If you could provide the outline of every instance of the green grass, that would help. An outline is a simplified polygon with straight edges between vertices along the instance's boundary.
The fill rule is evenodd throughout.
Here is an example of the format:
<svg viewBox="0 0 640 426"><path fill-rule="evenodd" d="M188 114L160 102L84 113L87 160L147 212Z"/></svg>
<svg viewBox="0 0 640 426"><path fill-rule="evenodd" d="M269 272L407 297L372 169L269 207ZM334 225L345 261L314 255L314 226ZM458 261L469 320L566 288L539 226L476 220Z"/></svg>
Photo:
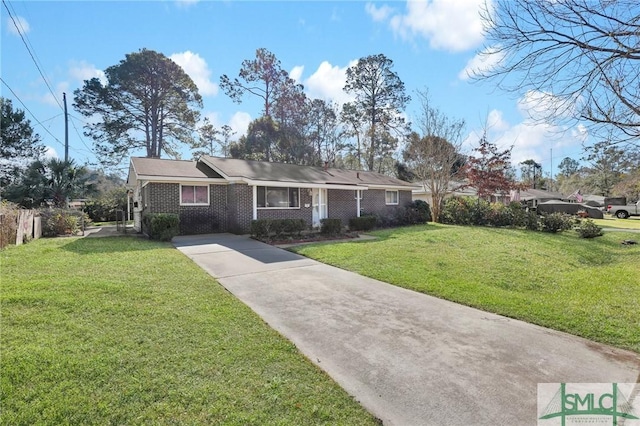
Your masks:
<svg viewBox="0 0 640 426"><path fill-rule="evenodd" d="M581 239L573 232L554 234L518 230L437 225L426 225L373 232L379 239L371 241L302 246L294 248L297 253L395 285L566 332L604 343L640 352L640 246L624 246L619 243L625 239L640 240L637 234L616 232L594 239Z"/></svg>
<svg viewBox="0 0 640 426"><path fill-rule="evenodd" d="M625 219L619 219L611 216L605 215L605 219L591 219L599 226L604 228L608 228L631 229L640 230L640 217L632 217Z"/></svg>
<svg viewBox="0 0 640 426"><path fill-rule="evenodd" d="M0 252L2 273L1 292L1 377L2 425L54 424L227 424L232 425L293 424L376 424L376 420L325 374L298 352L295 346L269 327L247 307L228 293L213 279L173 247L136 238L118 237L89 239L69 238L40 240Z"/></svg>

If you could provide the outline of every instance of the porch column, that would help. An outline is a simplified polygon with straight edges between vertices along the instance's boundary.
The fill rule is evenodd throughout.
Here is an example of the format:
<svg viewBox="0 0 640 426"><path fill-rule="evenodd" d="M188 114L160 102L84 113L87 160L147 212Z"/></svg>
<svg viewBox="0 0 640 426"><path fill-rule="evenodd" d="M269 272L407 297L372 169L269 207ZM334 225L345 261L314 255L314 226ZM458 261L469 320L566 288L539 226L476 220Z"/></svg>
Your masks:
<svg viewBox="0 0 640 426"><path fill-rule="evenodd" d="M257 220L257 186L253 185L255 186L252 186L252 196L253 200L252 205L252 216L253 220Z"/></svg>
<svg viewBox="0 0 640 426"><path fill-rule="evenodd" d="M357 217L360 217L361 207L361 200L362 190L356 190L357 211Z"/></svg>

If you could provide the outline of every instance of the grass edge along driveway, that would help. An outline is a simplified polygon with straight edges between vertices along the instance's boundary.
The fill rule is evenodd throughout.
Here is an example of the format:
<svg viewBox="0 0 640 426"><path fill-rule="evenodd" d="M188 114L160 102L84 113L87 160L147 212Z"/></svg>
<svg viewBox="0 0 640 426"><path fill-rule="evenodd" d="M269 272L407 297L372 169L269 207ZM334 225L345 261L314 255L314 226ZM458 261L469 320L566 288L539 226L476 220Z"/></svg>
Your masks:
<svg viewBox="0 0 640 426"><path fill-rule="evenodd" d="M297 349L180 252L169 245L131 237L43 239L0 252L2 271L1 294L1 376L2 424L228 424L232 425L291 424L377 424L376 420L323 372L302 355Z"/></svg>
<svg viewBox="0 0 640 426"><path fill-rule="evenodd" d="M291 250L313 259L395 285L495 313L558 330L640 353L640 245L625 246L619 243L626 239L638 240L638 233L610 232L596 239L580 239L575 232L553 234L520 230L430 224L426 225L375 231L378 240L299 246Z"/></svg>

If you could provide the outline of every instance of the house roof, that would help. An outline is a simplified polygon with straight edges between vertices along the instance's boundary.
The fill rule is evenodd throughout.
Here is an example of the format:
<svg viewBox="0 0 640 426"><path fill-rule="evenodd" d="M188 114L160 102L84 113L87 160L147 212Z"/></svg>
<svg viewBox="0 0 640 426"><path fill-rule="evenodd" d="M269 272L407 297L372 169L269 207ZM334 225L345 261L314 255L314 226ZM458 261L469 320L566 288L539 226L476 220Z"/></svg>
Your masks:
<svg viewBox="0 0 640 426"><path fill-rule="evenodd" d="M452 180L448 182L447 188L448 186L447 192L455 196L477 196L477 190L467 184L467 182ZM422 184L418 183L418 189L414 189L413 192L415 194L431 194L430 188Z"/></svg>
<svg viewBox="0 0 640 426"><path fill-rule="evenodd" d="M543 199L553 199L562 200L566 198L563 195L563 194L557 192L553 192L537 189L528 188L520 191L520 200Z"/></svg>
<svg viewBox="0 0 640 426"><path fill-rule="evenodd" d="M416 185L380 173L342 169L311 166L303 166L291 164L245 160L204 156L201 160L226 177L258 182L282 182L329 185L377 186L390 187L405 187L409 189Z"/></svg>
<svg viewBox="0 0 640 426"><path fill-rule="evenodd" d="M221 179L241 181L249 183L271 183L276 182L341 187L387 187L413 189L416 185L388 176L379 173L331 168L325 169L321 167L299 165L203 156L199 161L190 161L135 157L131 159L130 175L128 181L131 185L135 179L154 180L184 180Z"/></svg>
<svg viewBox="0 0 640 426"><path fill-rule="evenodd" d="M151 158L143 158L133 157L131 162L138 176L157 177L192 178L204 178L215 177L210 175L207 170L201 170L197 165L196 161L175 160Z"/></svg>

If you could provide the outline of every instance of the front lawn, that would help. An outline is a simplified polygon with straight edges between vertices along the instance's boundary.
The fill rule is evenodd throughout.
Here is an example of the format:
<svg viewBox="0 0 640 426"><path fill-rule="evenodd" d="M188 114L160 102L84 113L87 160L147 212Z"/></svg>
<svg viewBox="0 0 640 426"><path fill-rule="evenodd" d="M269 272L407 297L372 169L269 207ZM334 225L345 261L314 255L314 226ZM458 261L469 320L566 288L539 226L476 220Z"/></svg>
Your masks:
<svg viewBox="0 0 640 426"><path fill-rule="evenodd" d="M437 225L433 224L372 232L380 239L363 242L351 242L295 247L294 252L389 283L481 309L567 332L597 341L640 352L640 245L626 246L619 243L626 239L640 240L640 234L612 232L595 239L581 239L573 232L553 234L507 229Z"/></svg>
<svg viewBox="0 0 640 426"><path fill-rule="evenodd" d="M169 245L130 237L109 238L71 238L39 240L0 252L2 273L1 292L1 335L0 384L2 407L1 423L8 425L53 424L226 424L237 425L288 424L376 424L376 420L325 374L299 353L297 349L186 257Z"/></svg>
<svg viewBox="0 0 640 426"><path fill-rule="evenodd" d="M592 219L598 226L605 228L609 228L630 229L640 230L640 217L632 217L625 219L620 219L613 217L609 215L605 215L604 219Z"/></svg>

